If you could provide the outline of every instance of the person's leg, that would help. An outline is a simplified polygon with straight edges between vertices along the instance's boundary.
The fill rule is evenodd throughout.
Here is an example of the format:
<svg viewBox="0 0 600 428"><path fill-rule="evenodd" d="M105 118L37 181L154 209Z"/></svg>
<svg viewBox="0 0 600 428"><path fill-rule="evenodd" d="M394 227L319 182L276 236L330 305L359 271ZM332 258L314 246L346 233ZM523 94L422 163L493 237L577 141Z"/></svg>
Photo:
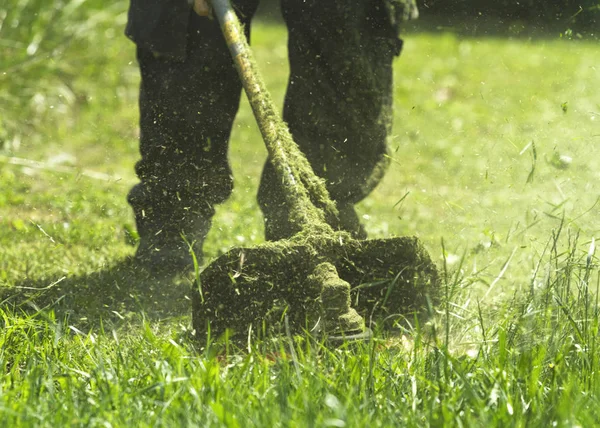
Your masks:
<svg viewBox="0 0 600 428"><path fill-rule="evenodd" d="M141 182L131 189L128 198L135 215L140 241L135 257L152 269L176 269L191 265L192 260L182 234L194 247L197 257L201 259L202 243L210 227L215 205L226 200L232 191L233 183L227 157L228 142L233 122L239 103L241 86L216 20L200 17L191 12L188 27L187 54L183 62L156 55L149 51L138 48L138 58L141 74L140 101L140 145L141 159L136 165L136 172ZM257 0L245 0L238 9L248 31L250 19L256 8Z"/></svg>
<svg viewBox="0 0 600 428"><path fill-rule="evenodd" d="M291 71L284 109L284 117L295 140L306 155L317 175L325 179L327 187L340 212L341 221L340 228L352 232L355 237L364 238L366 234L354 210L354 205L368 195L381 180L388 164L386 139L391 129L392 109L392 60L400 52L401 44L391 20L385 0L322 1L318 0L282 0L282 9L289 32L289 55ZM267 161L264 170L258 198L265 217L266 238L274 240L288 237L294 233L287 221L287 213L273 169Z"/></svg>

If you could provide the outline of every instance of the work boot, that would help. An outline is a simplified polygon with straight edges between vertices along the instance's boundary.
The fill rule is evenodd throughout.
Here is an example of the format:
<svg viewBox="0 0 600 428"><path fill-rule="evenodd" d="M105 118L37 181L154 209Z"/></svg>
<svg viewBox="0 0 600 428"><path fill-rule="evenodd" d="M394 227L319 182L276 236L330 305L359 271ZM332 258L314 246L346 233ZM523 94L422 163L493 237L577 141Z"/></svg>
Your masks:
<svg viewBox="0 0 600 428"><path fill-rule="evenodd" d="M350 204L338 204L339 219L339 223L338 228L345 231L349 232L353 238L359 240L363 240L367 239L367 233L363 225L360 221L358 216L355 210L354 205Z"/></svg>
<svg viewBox="0 0 600 428"><path fill-rule="evenodd" d="M156 273L178 273L191 271L194 267L194 255L199 266L203 264L202 246L211 224L210 219L196 219L195 221L189 222L181 229L171 226L167 226L152 233L140 235L140 241L134 257L137 262L147 270Z"/></svg>
<svg viewBox="0 0 600 428"><path fill-rule="evenodd" d="M134 257L138 264L147 270L156 274L171 274L189 271L194 267L194 255L199 266L203 263L203 256L202 247L204 240L210 229L214 208L208 208L200 212L167 204L151 203L146 192L139 184L131 190L128 196L128 200L133 209L140 241Z"/></svg>

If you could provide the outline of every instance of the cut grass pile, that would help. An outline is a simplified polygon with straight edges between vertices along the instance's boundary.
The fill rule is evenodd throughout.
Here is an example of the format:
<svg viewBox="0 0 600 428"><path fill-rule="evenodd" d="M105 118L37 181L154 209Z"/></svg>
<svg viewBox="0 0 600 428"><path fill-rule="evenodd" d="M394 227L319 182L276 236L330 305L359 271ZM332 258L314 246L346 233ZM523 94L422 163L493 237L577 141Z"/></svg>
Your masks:
<svg viewBox="0 0 600 428"><path fill-rule="evenodd" d="M160 283L130 269L132 216L125 201L137 156L137 75L133 46L121 34L126 3L117 1L107 16L59 50L44 50L60 32L4 33L0 49L26 49L35 38L40 47L29 55L39 66L25 69L10 93L12 77L0 69L0 90L11 102L3 102L0 165L0 286L9 300L0 300L0 422L3 426L76 424L96 426L149 425L303 426L486 425L592 426L600 420L597 334L599 325L597 298L600 278L594 238L599 238L598 191L600 160L594 149L600 139L599 52L594 42L565 40L553 35L533 40L458 36L448 33L415 32L406 36L405 52L396 65L396 127L390 143L392 166L383 184L358 208L372 237L418 234L442 268L445 299L431 324L391 338L379 332L373 342L332 350L308 339L284 338L253 341L241 350L219 338L209 349L195 349L190 324L187 277ZM244 102L235 125L230 153L237 186L231 199L220 208L205 247L208 260L234 246L262 243L261 217L254 198L265 152L249 109ZM282 100L287 77L285 31L280 25L259 23L252 32L257 58L275 98ZM74 29L89 9L69 17ZM56 87L65 93L50 97Z"/></svg>

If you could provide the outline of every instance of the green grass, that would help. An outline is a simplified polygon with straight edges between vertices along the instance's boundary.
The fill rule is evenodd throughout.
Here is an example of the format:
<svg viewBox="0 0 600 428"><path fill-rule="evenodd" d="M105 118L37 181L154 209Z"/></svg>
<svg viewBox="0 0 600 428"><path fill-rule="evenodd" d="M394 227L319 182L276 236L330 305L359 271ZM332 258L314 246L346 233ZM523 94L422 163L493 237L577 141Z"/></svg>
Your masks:
<svg viewBox="0 0 600 428"><path fill-rule="evenodd" d="M155 425L292 426L496 425L591 426L599 422L598 291L600 276L593 238L600 239L598 210L600 158L594 148L600 140L599 56L595 42L561 39L558 34L535 39L470 37L416 31L406 36L405 50L395 69L396 125L390 142L392 166L382 185L358 207L371 236L419 235L442 270L446 297L432 323L393 337L379 331L374 342L333 350L307 338L256 339L241 349L220 339L207 349L197 349L190 327L188 278L155 281L132 269L127 258L135 251L127 234L134 222L124 197L135 178L132 167L137 158L137 74L133 45L122 36L126 4L121 2L97 15L92 2L54 2L52 8L68 4L72 13L54 21L43 15L28 23L29 33L2 26L0 54L14 62L0 64L0 284L9 300L0 300L0 419L2 426L34 425L145 426ZM230 155L237 186L230 201L220 207L205 248L209 260L233 246L262 243L262 224L255 197L265 152L248 106L244 102L235 124ZM257 23L252 33L256 54L275 99L283 100L287 74L285 29L273 23ZM31 55L25 49L34 38L41 43ZM36 65L13 71L25 59ZM19 4L40 7L33 0Z"/></svg>

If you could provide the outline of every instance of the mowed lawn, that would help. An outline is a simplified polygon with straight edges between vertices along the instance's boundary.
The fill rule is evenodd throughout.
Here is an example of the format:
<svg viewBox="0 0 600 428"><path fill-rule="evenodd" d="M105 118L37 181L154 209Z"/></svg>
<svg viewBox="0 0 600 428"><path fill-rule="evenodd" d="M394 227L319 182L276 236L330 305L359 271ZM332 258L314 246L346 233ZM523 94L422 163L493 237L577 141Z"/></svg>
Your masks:
<svg viewBox="0 0 600 428"><path fill-rule="evenodd" d="M2 112L23 125L21 132L7 137L0 153L0 285L3 289L0 310L0 419L10 424L116 426L130 425L317 426L374 426L463 424L588 426L599 421L598 332L597 290L599 275L594 240L600 237L600 154L600 54L596 41L568 40L553 33L541 38L462 37L446 32L413 32L405 35L405 49L395 66L395 125L390 140L391 167L383 183L358 208L371 238L413 234L421 238L440 267L448 296L430 327L409 332L402 337L334 350L292 338L252 342L243 350L224 347L200 351L195 347L187 304L189 284L184 277L160 285L145 277L124 277L116 267L134 253L133 219L124 197L135 180L133 166L137 159L137 74L134 46L121 35L124 15L119 14L113 26L100 26L94 36L56 58L73 69L61 78L64 85L56 98L48 97L44 79L30 81L23 110ZM234 245L256 245L263 242L262 220L254 197L266 153L247 103L243 102L235 124L229 153L236 181L233 197L219 208L205 248L207 262ZM281 105L287 80L286 31L279 24L259 22L253 28L253 46L269 88ZM131 297L128 288L142 289L146 284L157 296L146 301ZM170 308L140 324L145 305ZM94 298L115 293L115 299L98 302ZM129 300L127 305L117 304L119 295ZM106 315L106 323L88 319Z"/></svg>

